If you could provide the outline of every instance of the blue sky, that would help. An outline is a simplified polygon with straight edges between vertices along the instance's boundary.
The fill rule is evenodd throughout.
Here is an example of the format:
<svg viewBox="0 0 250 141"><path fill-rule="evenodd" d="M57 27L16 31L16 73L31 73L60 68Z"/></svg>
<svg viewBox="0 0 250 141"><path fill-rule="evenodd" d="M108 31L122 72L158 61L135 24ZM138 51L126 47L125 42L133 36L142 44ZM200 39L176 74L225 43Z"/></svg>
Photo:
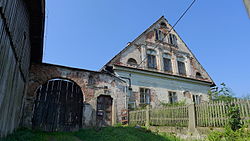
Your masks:
<svg viewBox="0 0 250 141"><path fill-rule="evenodd" d="M45 36L44 62L92 70L98 70L108 61L126 46L126 44L134 39L163 15L172 26L192 1L193 0L97 0L47 0L46 37ZM232 89L237 96L250 94L250 27L250 20L247 15L245 8L241 0L198 0L193 7L175 28L178 33L196 56L200 62L217 84L224 82Z"/></svg>

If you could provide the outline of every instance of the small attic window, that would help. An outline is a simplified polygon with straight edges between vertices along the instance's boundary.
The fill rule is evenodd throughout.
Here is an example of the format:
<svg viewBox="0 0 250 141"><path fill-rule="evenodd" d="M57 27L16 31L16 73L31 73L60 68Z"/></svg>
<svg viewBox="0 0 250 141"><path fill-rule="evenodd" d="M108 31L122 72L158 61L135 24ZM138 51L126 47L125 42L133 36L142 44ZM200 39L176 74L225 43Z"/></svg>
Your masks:
<svg viewBox="0 0 250 141"><path fill-rule="evenodd" d="M169 34L169 44L171 44L176 47L178 47L177 38L174 34Z"/></svg>
<svg viewBox="0 0 250 141"><path fill-rule="evenodd" d="M137 61L135 59L131 58L129 58L127 62L128 65L131 66L137 66Z"/></svg>
<svg viewBox="0 0 250 141"><path fill-rule="evenodd" d="M165 22L161 22L160 25L161 27L166 28L167 28L167 26Z"/></svg>
<svg viewBox="0 0 250 141"><path fill-rule="evenodd" d="M196 74L196 78L200 79L204 79L203 78L200 72L197 72Z"/></svg>

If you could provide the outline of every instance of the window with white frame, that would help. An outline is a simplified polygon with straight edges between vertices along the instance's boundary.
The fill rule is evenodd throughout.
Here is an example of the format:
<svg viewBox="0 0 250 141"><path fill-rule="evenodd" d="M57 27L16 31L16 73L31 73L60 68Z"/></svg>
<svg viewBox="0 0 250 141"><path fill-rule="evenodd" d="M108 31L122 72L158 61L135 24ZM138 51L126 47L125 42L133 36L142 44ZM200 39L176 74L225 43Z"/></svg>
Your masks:
<svg viewBox="0 0 250 141"><path fill-rule="evenodd" d="M172 104L177 102L178 101L176 92L169 91L168 93L169 99L169 103L171 103Z"/></svg>
<svg viewBox="0 0 250 141"><path fill-rule="evenodd" d="M140 104L150 104L150 89L146 88L140 88Z"/></svg>
<svg viewBox="0 0 250 141"><path fill-rule="evenodd" d="M148 49L147 52L147 62L148 68L155 69L157 69L156 56L156 51L151 49Z"/></svg>

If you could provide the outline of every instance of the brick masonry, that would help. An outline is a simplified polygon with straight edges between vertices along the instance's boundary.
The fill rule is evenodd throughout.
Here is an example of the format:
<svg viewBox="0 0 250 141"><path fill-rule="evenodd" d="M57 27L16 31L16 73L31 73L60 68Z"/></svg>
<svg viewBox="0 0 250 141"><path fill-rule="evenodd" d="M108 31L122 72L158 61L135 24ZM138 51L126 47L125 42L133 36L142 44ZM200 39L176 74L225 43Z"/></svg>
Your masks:
<svg viewBox="0 0 250 141"><path fill-rule="evenodd" d="M36 97L36 91L38 87L44 84L49 80L58 78L70 80L74 82L79 85L82 91L84 99L83 118L83 127L92 127L96 125L96 109L97 97L101 95L109 95L113 98L112 113L113 113L112 118L113 119L112 123L114 124L121 121L121 110L126 108L126 88L127 84L122 80L112 75L106 73L90 71L86 70L71 68L66 67L62 66L47 64L32 64L31 67L27 93L25 97L24 113L23 118L23 126L30 127L32 126L32 119L34 112L33 110Z"/></svg>

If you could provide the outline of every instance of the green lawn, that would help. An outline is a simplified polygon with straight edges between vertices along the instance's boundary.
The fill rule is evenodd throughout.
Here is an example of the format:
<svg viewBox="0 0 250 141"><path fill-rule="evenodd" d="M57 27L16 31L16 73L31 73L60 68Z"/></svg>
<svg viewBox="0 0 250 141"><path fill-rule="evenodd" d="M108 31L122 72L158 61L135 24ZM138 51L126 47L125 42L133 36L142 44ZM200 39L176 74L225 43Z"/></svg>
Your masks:
<svg viewBox="0 0 250 141"><path fill-rule="evenodd" d="M107 128L103 128L98 131L94 129L83 129L77 132L73 132L69 133L61 132L48 133L39 131L34 131L27 129L20 129L18 130L14 133L3 139L0 139L0 141L179 141L181 140L171 136L163 133L157 134L143 128L135 129L137 128L131 127L105 127Z"/></svg>

